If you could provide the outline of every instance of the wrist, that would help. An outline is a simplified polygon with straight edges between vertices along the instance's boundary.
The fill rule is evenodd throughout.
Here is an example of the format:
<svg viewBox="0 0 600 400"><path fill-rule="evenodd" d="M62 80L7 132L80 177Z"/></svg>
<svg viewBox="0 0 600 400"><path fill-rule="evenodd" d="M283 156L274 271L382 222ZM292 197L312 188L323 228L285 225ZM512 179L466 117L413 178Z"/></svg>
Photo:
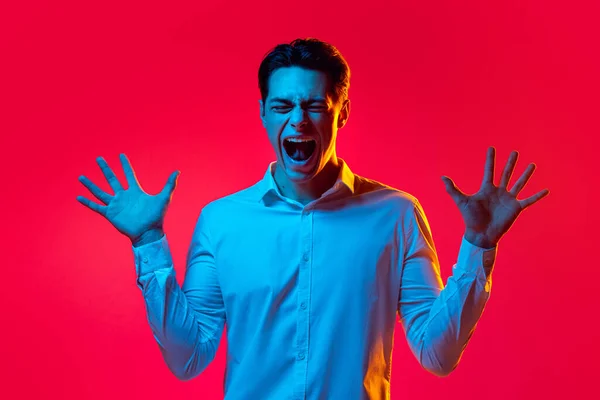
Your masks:
<svg viewBox="0 0 600 400"><path fill-rule="evenodd" d="M136 238L131 240L133 246L138 247L159 240L164 236L164 232L162 228L154 228L144 232Z"/></svg>
<svg viewBox="0 0 600 400"><path fill-rule="evenodd" d="M466 230L465 235L465 239L472 244L478 247L489 249L494 247L497 245L497 241L491 240L486 235L468 230Z"/></svg>

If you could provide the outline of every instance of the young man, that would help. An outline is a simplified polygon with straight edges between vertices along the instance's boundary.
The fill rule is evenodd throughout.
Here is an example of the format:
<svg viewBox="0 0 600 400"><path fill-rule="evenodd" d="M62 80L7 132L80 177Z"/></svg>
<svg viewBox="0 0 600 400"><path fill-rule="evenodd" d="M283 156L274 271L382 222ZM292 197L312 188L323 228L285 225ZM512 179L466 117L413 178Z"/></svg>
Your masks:
<svg viewBox="0 0 600 400"><path fill-rule="evenodd" d="M163 191L154 197L143 192L125 155L120 156L130 188L124 190L102 157L97 160L116 195L108 195L83 176L80 180L105 206L77 197L85 205L101 214L132 241L139 286L146 302L149 324L169 369L180 379L187 380L199 375L213 359L227 323L227 366L224 381L225 399L390 399L391 362L394 332L398 315L413 353L423 368L440 377L450 374L456 367L489 298L497 244L523 210L549 193L546 189L523 201L516 198L535 170L531 163L509 192L507 188L518 156L512 152L498 186L494 185L494 148L489 148L481 189L471 197L461 192L448 177L443 178L464 219L466 229L454 269L444 288L434 243L424 211L415 196L354 174L336 153L337 131L345 125L351 112L348 94L350 71L342 55L331 45L315 39L299 39L276 47L266 56L259 67L260 117L276 155L261 181L246 189L207 204L200 214L187 257L187 267L182 288L178 285L167 240L162 228L164 216L177 181L178 172L173 173Z"/></svg>

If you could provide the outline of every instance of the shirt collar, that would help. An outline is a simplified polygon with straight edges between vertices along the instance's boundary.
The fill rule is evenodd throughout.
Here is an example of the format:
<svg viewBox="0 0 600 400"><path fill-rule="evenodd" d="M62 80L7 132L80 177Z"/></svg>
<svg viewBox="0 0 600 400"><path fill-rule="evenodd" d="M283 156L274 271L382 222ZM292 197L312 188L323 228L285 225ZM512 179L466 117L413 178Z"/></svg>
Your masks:
<svg viewBox="0 0 600 400"><path fill-rule="evenodd" d="M282 196L274 180L273 174L275 169L276 161L274 161L269 163L266 171L261 181L259 181L257 186L258 190L258 200L261 201L267 194L272 193ZM333 187L335 192L343 186L349 189L350 193L354 194L354 175L347 164L342 158L338 157L338 161L340 165L340 169L335 183Z"/></svg>

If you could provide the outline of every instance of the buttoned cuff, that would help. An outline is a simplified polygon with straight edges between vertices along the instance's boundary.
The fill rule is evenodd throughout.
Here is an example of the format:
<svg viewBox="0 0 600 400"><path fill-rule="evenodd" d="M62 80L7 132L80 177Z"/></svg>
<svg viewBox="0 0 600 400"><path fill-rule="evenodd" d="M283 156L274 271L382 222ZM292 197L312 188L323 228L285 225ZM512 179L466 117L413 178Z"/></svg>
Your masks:
<svg viewBox="0 0 600 400"><path fill-rule="evenodd" d="M488 278L491 274L494 268L497 251L497 244L495 247L488 249L479 247L471 243L463 236L461 246L459 251L458 260L454 267L454 273L473 273L484 278Z"/></svg>
<svg viewBox="0 0 600 400"><path fill-rule="evenodd" d="M136 247L132 246L136 269L137 279L144 275L165 268L173 267L172 257L165 234L159 240Z"/></svg>

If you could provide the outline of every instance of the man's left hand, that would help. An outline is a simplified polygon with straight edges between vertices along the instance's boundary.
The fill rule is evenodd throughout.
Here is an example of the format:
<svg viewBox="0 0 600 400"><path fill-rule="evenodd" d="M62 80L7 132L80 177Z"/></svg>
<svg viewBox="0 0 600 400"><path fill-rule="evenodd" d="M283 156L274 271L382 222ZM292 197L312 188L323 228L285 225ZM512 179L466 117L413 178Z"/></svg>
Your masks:
<svg viewBox="0 0 600 400"><path fill-rule="evenodd" d="M446 185L446 189L459 208L466 226L465 238L474 245L485 248L495 247L503 235L508 231L522 211L540 200L549 194L549 190L545 189L523 200L518 200L517 197L532 175L536 167L535 163L530 163L520 177L508 192L507 187L513 173L518 156L518 151L513 151L510 155L508 161L504 168L499 185L494 185L495 147L489 147L487 154L483 180L479 191L472 195L467 195L461 191L449 177L443 175L442 179Z"/></svg>

